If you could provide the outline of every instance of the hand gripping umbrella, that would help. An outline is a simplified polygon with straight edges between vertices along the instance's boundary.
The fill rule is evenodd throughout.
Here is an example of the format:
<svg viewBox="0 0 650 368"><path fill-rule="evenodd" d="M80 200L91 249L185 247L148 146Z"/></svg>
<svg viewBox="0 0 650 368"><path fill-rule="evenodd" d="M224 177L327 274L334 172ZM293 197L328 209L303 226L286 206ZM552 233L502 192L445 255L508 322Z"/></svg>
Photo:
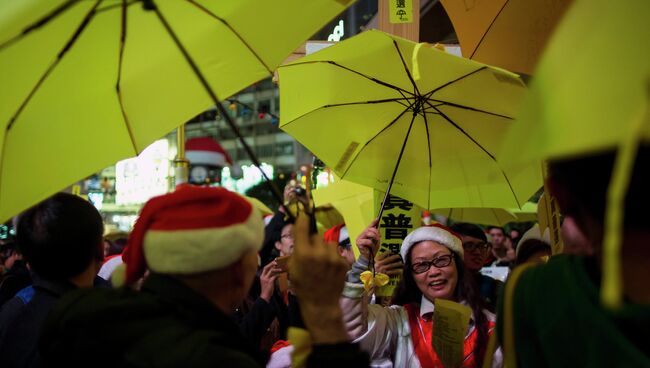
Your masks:
<svg viewBox="0 0 650 368"><path fill-rule="evenodd" d="M297 47L350 3L344 0L220 1L188 0L30 0L12 1L0 1L0 163L0 222L72 183L121 159L136 155L152 142L206 109L215 104L232 129L237 129L219 101L259 80L272 76L273 70ZM238 133L242 144L254 163L259 163L249 146Z"/></svg>

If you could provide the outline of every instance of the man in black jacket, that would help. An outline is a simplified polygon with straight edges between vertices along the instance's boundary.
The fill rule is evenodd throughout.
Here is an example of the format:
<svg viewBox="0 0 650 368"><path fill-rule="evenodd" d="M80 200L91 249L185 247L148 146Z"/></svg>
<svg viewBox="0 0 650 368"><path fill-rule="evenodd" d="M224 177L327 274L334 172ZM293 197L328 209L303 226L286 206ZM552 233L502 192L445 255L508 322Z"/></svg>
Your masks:
<svg viewBox="0 0 650 368"><path fill-rule="evenodd" d="M63 193L59 193L29 209L19 216L17 227L17 241L24 258L31 267L33 282L33 294L22 293L11 299L0 310L0 364L3 368L16 367L41 367L41 361L37 348L37 344L45 318L59 298L77 288L92 287L94 278L103 257L103 222L100 214L90 202L74 195Z"/></svg>
<svg viewBox="0 0 650 368"><path fill-rule="evenodd" d="M125 255L127 285L136 283L148 268L150 272L139 293L129 289L81 291L66 296L51 314L41 339L41 350L45 361L52 366L80 367L89 365L107 367L212 367L216 366L239 367L260 367L266 364L267 356L261 353L244 338L229 313L243 299L251 285L257 266L257 253L263 241L263 226L260 214L243 197L222 188L203 188L186 185L178 187L175 192L152 199L144 206L133 230ZM355 363L367 364L367 357L347 342L340 313L330 312L329 317L339 319L339 330L325 325L313 340L321 345L313 349L311 366L329 365L333 351L338 351L339 359ZM316 300L316 304L304 304L311 314L314 305L321 305L324 301ZM334 295L333 301L338 304L338 295ZM327 295L341 292L333 289ZM324 318L331 325L332 319Z"/></svg>

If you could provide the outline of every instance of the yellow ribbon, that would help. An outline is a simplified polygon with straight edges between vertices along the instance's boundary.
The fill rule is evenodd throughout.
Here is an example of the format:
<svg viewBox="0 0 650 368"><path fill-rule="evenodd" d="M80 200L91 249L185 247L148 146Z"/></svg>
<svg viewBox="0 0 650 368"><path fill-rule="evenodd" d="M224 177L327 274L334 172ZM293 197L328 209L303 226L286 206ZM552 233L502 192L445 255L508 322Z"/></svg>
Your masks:
<svg viewBox="0 0 650 368"><path fill-rule="evenodd" d="M417 81L421 79L420 69L418 60L418 56L422 47L426 46L435 48L441 51L445 51L444 45L437 43L433 46L429 43L423 42L424 43L419 43L415 45L412 56L412 73L413 79Z"/></svg>
<svg viewBox="0 0 650 368"><path fill-rule="evenodd" d="M389 281L389 276L385 274L381 273L375 273L374 277L372 271L365 271L359 276L364 286L364 289L368 292L374 287L381 287L387 285Z"/></svg>

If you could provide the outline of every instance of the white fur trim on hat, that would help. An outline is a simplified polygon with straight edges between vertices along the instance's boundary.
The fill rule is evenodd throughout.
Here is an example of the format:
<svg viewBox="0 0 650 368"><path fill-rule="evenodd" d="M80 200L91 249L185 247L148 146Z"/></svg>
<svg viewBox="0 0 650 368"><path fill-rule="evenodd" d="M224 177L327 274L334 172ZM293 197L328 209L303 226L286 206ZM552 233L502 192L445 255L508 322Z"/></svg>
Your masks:
<svg viewBox="0 0 650 368"><path fill-rule="evenodd" d="M406 259L409 250L413 245L423 241L432 241L445 246L451 250L451 251L456 253L462 258L464 257L464 253L461 238L442 227L434 225L430 226L423 226L412 231L403 241L400 252L403 259Z"/></svg>
<svg viewBox="0 0 650 368"><path fill-rule="evenodd" d="M201 164L224 167L230 166L226 156L222 153L210 151L189 151L189 149L186 153L186 157L190 162L190 164L200 165Z"/></svg>
<svg viewBox="0 0 650 368"><path fill-rule="evenodd" d="M338 241L339 244L343 242L345 240L349 238L349 234L348 230L346 226L343 226L340 231Z"/></svg>
<svg viewBox="0 0 650 368"><path fill-rule="evenodd" d="M264 235L264 227L262 219L258 210L253 208L246 222L221 228L194 229L180 230L149 230L144 237L143 246L143 251L148 265L151 270L159 273L194 274L223 268L237 261L247 250L259 250L262 246Z"/></svg>

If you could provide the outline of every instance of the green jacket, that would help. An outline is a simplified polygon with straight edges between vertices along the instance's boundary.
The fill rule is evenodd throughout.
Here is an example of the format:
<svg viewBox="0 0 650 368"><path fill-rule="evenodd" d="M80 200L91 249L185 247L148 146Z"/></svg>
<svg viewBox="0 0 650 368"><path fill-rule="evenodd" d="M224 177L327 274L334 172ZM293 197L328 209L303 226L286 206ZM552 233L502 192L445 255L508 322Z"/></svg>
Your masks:
<svg viewBox="0 0 650 368"><path fill-rule="evenodd" d="M552 258L547 264L524 271L516 285L513 299L514 311L514 335L516 355L519 367L533 368L538 367L626 367L650 367L650 306L626 303L621 310L614 312L604 309L599 302L599 284L600 276L594 259L568 255L561 255ZM503 344L504 301L502 296L499 300L498 334Z"/></svg>

